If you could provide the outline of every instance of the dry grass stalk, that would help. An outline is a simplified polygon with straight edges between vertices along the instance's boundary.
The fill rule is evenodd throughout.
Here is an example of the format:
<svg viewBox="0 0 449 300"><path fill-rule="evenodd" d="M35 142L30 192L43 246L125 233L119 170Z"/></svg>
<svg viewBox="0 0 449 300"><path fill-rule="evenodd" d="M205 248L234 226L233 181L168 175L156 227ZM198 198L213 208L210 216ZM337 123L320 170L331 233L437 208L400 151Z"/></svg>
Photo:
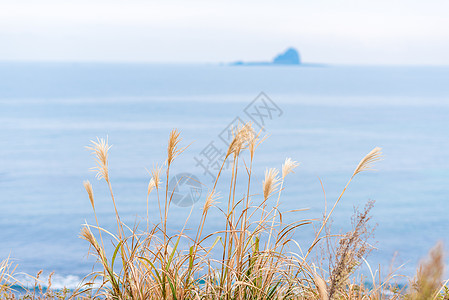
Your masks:
<svg viewBox="0 0 449 300"><path fill-rule="evenodd" d="M146 204L147 208L146 210L147 212L146 219L147 217L147 232L149 229L149 197L151 193L156 186L156 180L155 182L154 177L152 177L149 182L147 190Z"/></svg>
<svg viewBox="0 0 449 300"><path fill-rule="evenodd" d="M96 142L92 140L91 141L92 146L85 147L92 151L95 156L96 167L90 169L97 172L96 176L99 180L103 178L107 182L110 193L113 202L117 223L119 237L123 235L123 228L117 208L114 195L112 190L112 186L109 178L108 159L109 151L112 146L109 146L108 139L98 138Z"/></svg>
<svg viewBox="0 0 449 300"><path fill-rule="evenodd" d="M93 194L93 189L91 183L87 180L83 182L83 184L88 194L89 199L91 203L92 208L94 213L95 220L98 228L99 228L99 225L98 219L96 214L94 197ZM99 230L99 234L101 242L102 246L103 245L103 241L102 236L100 228Z"/></svg>
<svg viewBox="0 0 449 300"><path fill-rule="evenodd" d="M173 129L170 133L169 138L167 149L167 157L166 180L166 200L164 204L164 222L163 220L164 226L164 232L166 229L166 223L168 211L171 202L172 196L171 194L169 198L169 188L168 190L170 168L175 158L183 152L187 147L179 148L179 143L181 142L180 133L177 129ZM159 178L158 174L156 179L155 177L155 182L158 182ZM156 170L155 173L159 173Z"/></svg>
<svg viewBox="0 0 449 300"><path fill-rule="evenodd" d="M338 246L335 255L335 261L331 261L331 266L328 293L329 299L333 299L337 296L339 291L343 290L349 277L361 263L362 258L366 256L372 249L372 248L367 241L372 235L372 229L370 229L368 223L371 218L369 213L375 203L369 200L363 212L356 212L356 213L353 219L353 230L347 233L338 240Z"/></svg>
<svg viewBox="0 0 449 300"><path fill-rule="evenodd" d="M157 163L152 169L151 172L151 176L152 176L149 183L147 197L147 228L149 225L149 196L153 188L156 188L157 192L157 197L159 212L161 223L163 219L161 205L160 203L159 192L162 182L161 183L162 165L160 168ZM148 227L147 230L148 232Z"/></svg>
<svg viewBox="0 0 449 300"><path fill-rule="evenodd" d="M281 193L283 189L284 181L286 176L291 173L294 173L294 169L299 166L299 162L293 161L291 158L287 158L282 166L282 180L281 180L278 194L278 198L276 204L273 208L274 211L272 219L270 231L268 239L267 246L269 247L271 240L272 234L275 227L276 216L277 216L279 206L280 202ZM279 223L280 225L282 222L282 216L283 215L279 214L280 218Z"/></svg>
<svg viewBox="0 0 449 300"><path fill-rule="evenodd" d="M338 198L334 204L328 215L325 217L323 222L306 254L304 259L306 259L313 249L318 241L320 240L320 236L322 231L326 226L335 208L343 196L347 188L353 179L358 173L371 169L373 163L381 159L382 156L381 149L382 148L376 147L371 151L360 161L355 170L353 174L349 180Z"/></svg>

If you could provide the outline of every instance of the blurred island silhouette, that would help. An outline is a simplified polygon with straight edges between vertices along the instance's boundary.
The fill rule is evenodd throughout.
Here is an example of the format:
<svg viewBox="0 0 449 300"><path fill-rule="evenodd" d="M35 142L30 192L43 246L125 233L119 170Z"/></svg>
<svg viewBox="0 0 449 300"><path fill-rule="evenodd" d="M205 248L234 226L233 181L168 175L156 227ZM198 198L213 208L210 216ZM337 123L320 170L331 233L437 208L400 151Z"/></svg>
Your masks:
<svg viewBox="0 0 449 300"><path fill-rule="evenodd" d="M300 55L298 51L294 48L290 47L282 53L278 55L270 62L247 62L239 61L231 63L231 65L300 65L301 63Z"/></svg>

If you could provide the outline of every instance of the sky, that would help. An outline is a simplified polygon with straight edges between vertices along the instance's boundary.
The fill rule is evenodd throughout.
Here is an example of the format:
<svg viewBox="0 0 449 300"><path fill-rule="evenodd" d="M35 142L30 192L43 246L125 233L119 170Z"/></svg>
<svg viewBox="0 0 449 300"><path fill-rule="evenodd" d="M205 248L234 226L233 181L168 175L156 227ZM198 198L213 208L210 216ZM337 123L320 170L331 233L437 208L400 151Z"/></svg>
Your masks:
<svg viewBox="0 0 449 300"><path fill-rule="evenodd" d="M139 0L0 0L0 61L32 60L43 61L125 61L200 63L230 62L239 60L252 61L270 60L277 54L291 46L298 49L304 62L338 64L449 65L449 0L378 0L374 1L354 0L279 0L275 1L235 0L220 1L208 0L167 0L163 1Z"/></svg>

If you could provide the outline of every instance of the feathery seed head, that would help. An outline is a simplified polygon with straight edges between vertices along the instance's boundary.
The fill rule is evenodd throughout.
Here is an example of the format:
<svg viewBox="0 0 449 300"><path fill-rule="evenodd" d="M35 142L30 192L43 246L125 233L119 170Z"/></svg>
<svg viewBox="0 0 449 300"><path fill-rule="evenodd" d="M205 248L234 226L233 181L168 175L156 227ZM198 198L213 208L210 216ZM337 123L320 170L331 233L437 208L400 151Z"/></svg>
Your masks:
<svg viewBox="0 0 449 300"><path fill-rule="evenodd" d="M94 236L90 229L86 224L81 230L80 237L81 238L87 241L92 245L102 261L102 262L106 261L104 251L100 246Z"/></svg>
<svg viewBox="0 0 449 300"><path fill-rule="evenodd" d="M95 249L99 254L101 253L101 249L99 245L91 231L88 226L84 226L81 230L80 237L81 238L89 242Z"/></svg>
<svg viewBox="0 0 449 300"><path fill-rule="evenodd" d="M296 161L294 161L290 158L286 158L286 159L283 165L282 166L282 179L283 179L290 173L294 173L294 169L299 166L299 163Z"/></svg>
<svg viewBox="0 0 449 300"><path fill-rule="evenodd" d="M372 164L382 159L382 155L381 148L377 147L376 147L366 155L360 162L356 168L352 176L354 177L357 174L364 171L372 169Z"/></svg>
<svg viewBox="0 0 449 300"><path fill-rule="evenodd" d="M162 170L162 166L160 167L156 164L151 171L152 178L154 182L154 187L158 190L161 183L161 179L160 181Z"/></svg>
<svg viewBox="0 0 449 300"><path fill-rule="evenodd" d="M230 154L234 154L236 156L238 156L239 155L241 151L248 147L250 141L254 138L255 134L251 124L250 122L246 123L247 124L237 126L236 128L232 129L232 132L233 138L229 146L226 156L227 158Z"/></svg>
<svg viewBox="0 0 449 300"><path fill-rule="evenodd" d="M90 169L97 172L96 176L99 180L103 178L109 183L108 168L108 151L112 147L108 145L108 140L101 138L101 139L97 137L97 141L91 140L91 146L86 147L87 149L92 150L94 155L96 156L95 161L97 166Z"/></svg>
<svg viewBox="0 0 449 300"><path fill-rule="evenodd" d="M216 200L219 199L219 193L216 193L214 189L213 191L208 194L204 205L203 208L203 214L206 214L210 207L218 203Z"/></svg>
<svg viewBox="0 0 449 300"><path fill-rule="evenodd" d="M169 137L169 141L167 151L168 156L167 157L167 163L168 167L169 167L175 158L187 148L178 149L178 145L183 140L179 137L180 133L177 129L173 129L170 133Z"/></svg>
<svg viewBox="0 0 449 300"><path fill-rule="evenodd" d="M95 210L94 203L93 191L91 183L87 180L83 182L83 184L88 194L89 198L90 201L93 209Z"/></svg>
<svg viewBox="0 0 449 300"><path fill-rule="evenodd" d="M148 185L148 189L147 196L149 196L149 195L154 188L155 188L156 184L154 178L151 178Z"/></svg>
<svg viewBox="0 0 449 300"><path fill-rule="evenodd" d="M263 187L264 199L266 200L271 194L275 192L280 183L280 180L278 176L279 172L278 170L274 168L270 168L265 171L265 178L263 182Z"/></svg>
<svg viewBox="0 0 449 300"><path fill-rule="evenodd" d="M248 143L248 147L250 152L251 159L253 159L255 151L260 144L265 140L266 136L262 137L260 137L262 130L262 129L257 133L253 132L249 137Z"/></svg>
<svg viewBox="0 0 449 300"><path fill-rule="evenodd" d="M85 226L81 229L80 238L81 238L91 243L92 244L94 244L94 240L95 240L92 233L88 227L86 226Z"/></svg>

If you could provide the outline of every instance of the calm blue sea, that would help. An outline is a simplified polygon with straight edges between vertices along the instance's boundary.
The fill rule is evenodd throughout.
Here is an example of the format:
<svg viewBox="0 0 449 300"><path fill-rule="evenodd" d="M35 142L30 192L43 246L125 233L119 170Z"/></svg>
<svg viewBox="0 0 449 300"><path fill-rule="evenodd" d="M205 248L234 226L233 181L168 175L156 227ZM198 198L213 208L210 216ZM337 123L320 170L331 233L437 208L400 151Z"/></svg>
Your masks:
<svg viewBox="0 0 449 300"><path fill-rule="evenodd" d="M211 181L197 161L212 144L219 152L226 149L223 139L228 126L237 118L262 122L269 137L259 148L256 155L253 193L260 193L265 167L280 167L287 156L302 163L287 179L282 199L282 210L309 208L306 212L286 216L286 221L321 217L325 202L319 179L323 180L328 204L333 204L361 158L376 146L383 147L385 159L376 165L377 172L362 173L353 181L335 212L332 230L337 233L349 230L354 206L362 207L370 199L377 201L373 210L373 225L378 224L375 233L376 249L367 260L375 270L380 263L384 274L396 252L395 266L406 264L399 272L411 276L418 262L439 239L449 243L449 67L331 66L313 67L194 65L69 63L0 63L0 260L9 256L19 265L18 271L33 274L42 268L46 274L55 271L57 284L71 286L92 269L93 258L87 258L88 244L78 237L82 223L94 223L91 205L81 183L88 178L93 184L99 220L106 228L114 229L113 207L104 184L88 169L94 166L93 158L85 148L94 137L107 137L113 146L110 152L110 175L122 219L132 226L146 216L146 190L149 178L146 169L164 161L168 134L172 128L181 129L184 145L192 143L182 157L175 162L173 173L188 172L197 176L205 185L202 196L192 212L192 227L200 214L205 192ZM173 206L169 225L173 232L181 228L191 208ZM312 226L297 231L296 239L303 248L310 246ZM219 229L223 223L218 210L212 210L207 226L208 231ZM265 92L265 104L270 104L271 110L264 108L258 94ZM149 214L156 222L157 211L155 206ZM227 182L220 182L219 189L225 188Z"/></svg>

